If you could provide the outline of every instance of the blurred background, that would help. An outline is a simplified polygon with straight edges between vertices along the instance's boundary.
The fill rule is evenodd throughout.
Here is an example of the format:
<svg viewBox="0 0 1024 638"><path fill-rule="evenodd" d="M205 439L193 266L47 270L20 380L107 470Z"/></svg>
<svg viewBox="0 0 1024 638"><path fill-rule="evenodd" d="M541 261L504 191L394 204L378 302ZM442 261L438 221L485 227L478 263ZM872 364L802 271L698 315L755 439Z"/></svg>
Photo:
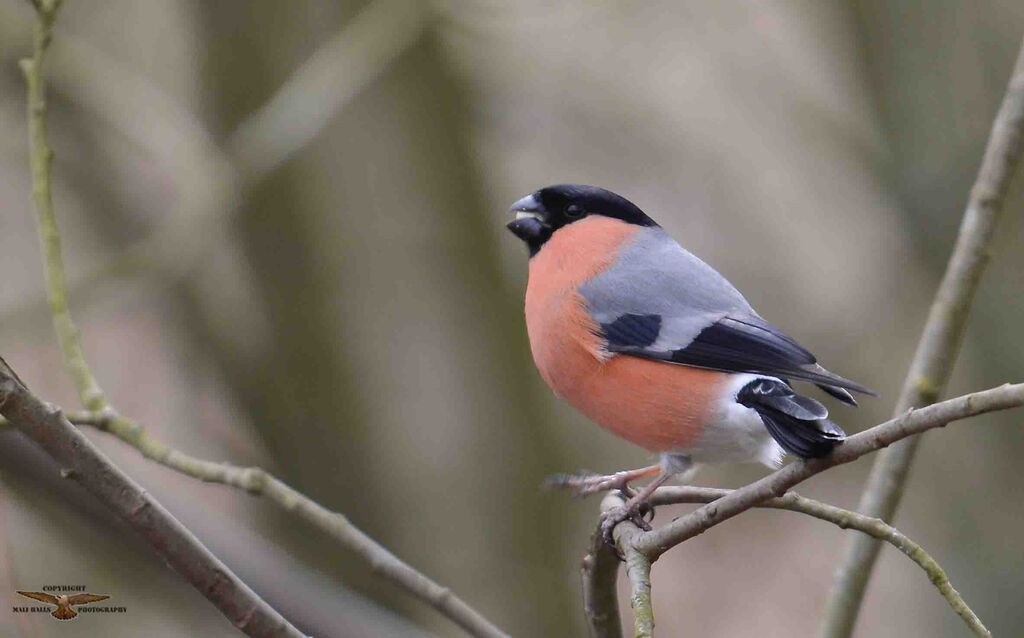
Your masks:
<svg viewBox="0 0 1024 638"><path fill-rule="evenodd" d="M830 368L882 391L856 411L829 404L847 431L859 431L889 415L948 253L1024 28L1024 4L1014 0L813 2L601 1L146 2L68 0L56 27L50 70L56 200L77 318L95 374L117 407L184 451L215 460L261 465L353 522L516 636L576 636L585 633L577 570L596 520L598 503L538 489L546 474L583 469L610 471L644 464L649 455L600 430L550 395L532 366L522 317L527 254L504 228L508 203L540 186L562 182L596 183L628 196L738 286L763 315L811 348ZM0 586L9 605L20 604L13 590L83 583L129 613L83 615L74 625L76 636L235 636L235 630L203 599L15 432L0 432ZM245 580L306 631L318 636L459 636L453 624L385 583L320 533L247 494L177 476L109 437L85 433L177 515ZM1023 431L1019 410L929 433L919 455L897 525L933 554L995 635L1016 635L1024 624ZM754 511L674 549L654 566L654 597L660 636L809 636L816 627L847 532L795 514ZM25 1L0 1L0 351L37 393L69 408L77 405L49 324L30 197L23 86L15 61L29 53L32 13ZM1023 379L1024 179L1017 177L949 395ZM886 546L870 587L856 636L964 636L967 631L916 566ZM801 493L853 508L871 461L867 458L801 485ZM4 613L0 634L28 638L67 635L49 616ZM764 475L759 467L705 469L697 483L732 488ZM687 510L658 511L661 523Z"/></svg>

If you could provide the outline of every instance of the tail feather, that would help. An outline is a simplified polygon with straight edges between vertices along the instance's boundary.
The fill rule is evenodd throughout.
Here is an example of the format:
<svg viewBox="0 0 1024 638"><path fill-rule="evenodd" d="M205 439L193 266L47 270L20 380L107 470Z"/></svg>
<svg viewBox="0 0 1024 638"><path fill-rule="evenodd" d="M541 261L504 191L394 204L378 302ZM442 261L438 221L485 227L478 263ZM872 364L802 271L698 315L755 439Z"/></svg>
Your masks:
<svg viewBox="0 0 1024 638"><path fill-rule="evenodd" d="M736 397L739 403L757 411L771 436L788 452L803 458L814 458L827 455L832 449L846 438L845 432L837 425L828 419L826 408L813 399L796 394L789 386L777 379L755 379L742 388Z"/></svg>
<svg viewBox="0 0 1024 638"><path fill-rule="evenodd" d="M800 421L814 421L828 418L828 411L825 406L814 399L796 394L787 386L787 391L770 394L760 394L757 398L757 402L771 408L776 411Z"/></svg>
<svg viewBox="0 0 1024 638"><path fill-rule="evenodd" d="M75 610L68 606L59 606L51 612L52 616L60 620L70 620L76 617L78 614Z"/></svg>

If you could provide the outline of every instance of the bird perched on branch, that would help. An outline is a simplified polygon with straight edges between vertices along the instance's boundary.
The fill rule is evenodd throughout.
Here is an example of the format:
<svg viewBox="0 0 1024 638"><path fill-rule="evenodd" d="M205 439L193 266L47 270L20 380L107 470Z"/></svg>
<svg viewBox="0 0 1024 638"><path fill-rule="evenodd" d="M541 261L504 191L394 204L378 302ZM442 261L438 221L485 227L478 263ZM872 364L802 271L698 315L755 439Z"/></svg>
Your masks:
<svg viewBox="0 0 1024 638"><path fill-rule="evenodd" d="M628 519L649 530L640 510L652 492L674 475L685 474L697 463L759 462L773 469L780 466L785 452L804 458L825 456L846 437L817 400L795 393L790 381L808 381L843 403L857 405L849 391L874 394L870 389L823 369L810 352L758 315L737 289L715 270L680 246L671 236L634 204L609 190L585 185L558 185L544 188L517 201L511 208L516 217L506 227L529 247L529 276L525 299L525 316L533 357L541 376L556 394L612 433L660 455L660 464L606 475L572 475L556 477L555 482L584 494L613 489L628 490L627 483L650 475L656 478L622 506L605 514L601 526L608 541L616 523Z"/></svg>

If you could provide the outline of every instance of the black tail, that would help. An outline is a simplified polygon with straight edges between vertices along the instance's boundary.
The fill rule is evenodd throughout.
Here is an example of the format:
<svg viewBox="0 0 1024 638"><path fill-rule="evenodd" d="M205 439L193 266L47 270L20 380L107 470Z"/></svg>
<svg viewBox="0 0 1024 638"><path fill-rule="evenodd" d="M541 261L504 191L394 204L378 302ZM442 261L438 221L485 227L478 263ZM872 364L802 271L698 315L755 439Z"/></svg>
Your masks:
<svg viewBox="0 0 1024 638"><path fill-rule="evenodd" d="M811 398L798 395L786 384L774 379L756 379L742 388L737 395L737 402L757 411L772 437L788 452L803 458L813 458L827 455L832 449L846 438L845 432L827 418L829 412L822 404Z"/></svg>

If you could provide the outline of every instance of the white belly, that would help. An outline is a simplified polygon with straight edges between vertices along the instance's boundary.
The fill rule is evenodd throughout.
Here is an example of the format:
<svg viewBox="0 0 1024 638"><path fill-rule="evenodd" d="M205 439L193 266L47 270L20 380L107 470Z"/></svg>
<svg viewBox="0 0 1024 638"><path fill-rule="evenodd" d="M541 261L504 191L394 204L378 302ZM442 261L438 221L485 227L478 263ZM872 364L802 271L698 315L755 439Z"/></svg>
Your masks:
<svg viewBox="0 0 1024 638"><path fill-rule="evenodd" d="M724 463L761 463L773 469L781 466L785 452L771 436L757 412L736 402L736 395L745 385L758 378L774 378L751 374L734 374L726 386L713 416L707 423L702 435L694 444L676 452L690 457L697 464Z"/></svg>

